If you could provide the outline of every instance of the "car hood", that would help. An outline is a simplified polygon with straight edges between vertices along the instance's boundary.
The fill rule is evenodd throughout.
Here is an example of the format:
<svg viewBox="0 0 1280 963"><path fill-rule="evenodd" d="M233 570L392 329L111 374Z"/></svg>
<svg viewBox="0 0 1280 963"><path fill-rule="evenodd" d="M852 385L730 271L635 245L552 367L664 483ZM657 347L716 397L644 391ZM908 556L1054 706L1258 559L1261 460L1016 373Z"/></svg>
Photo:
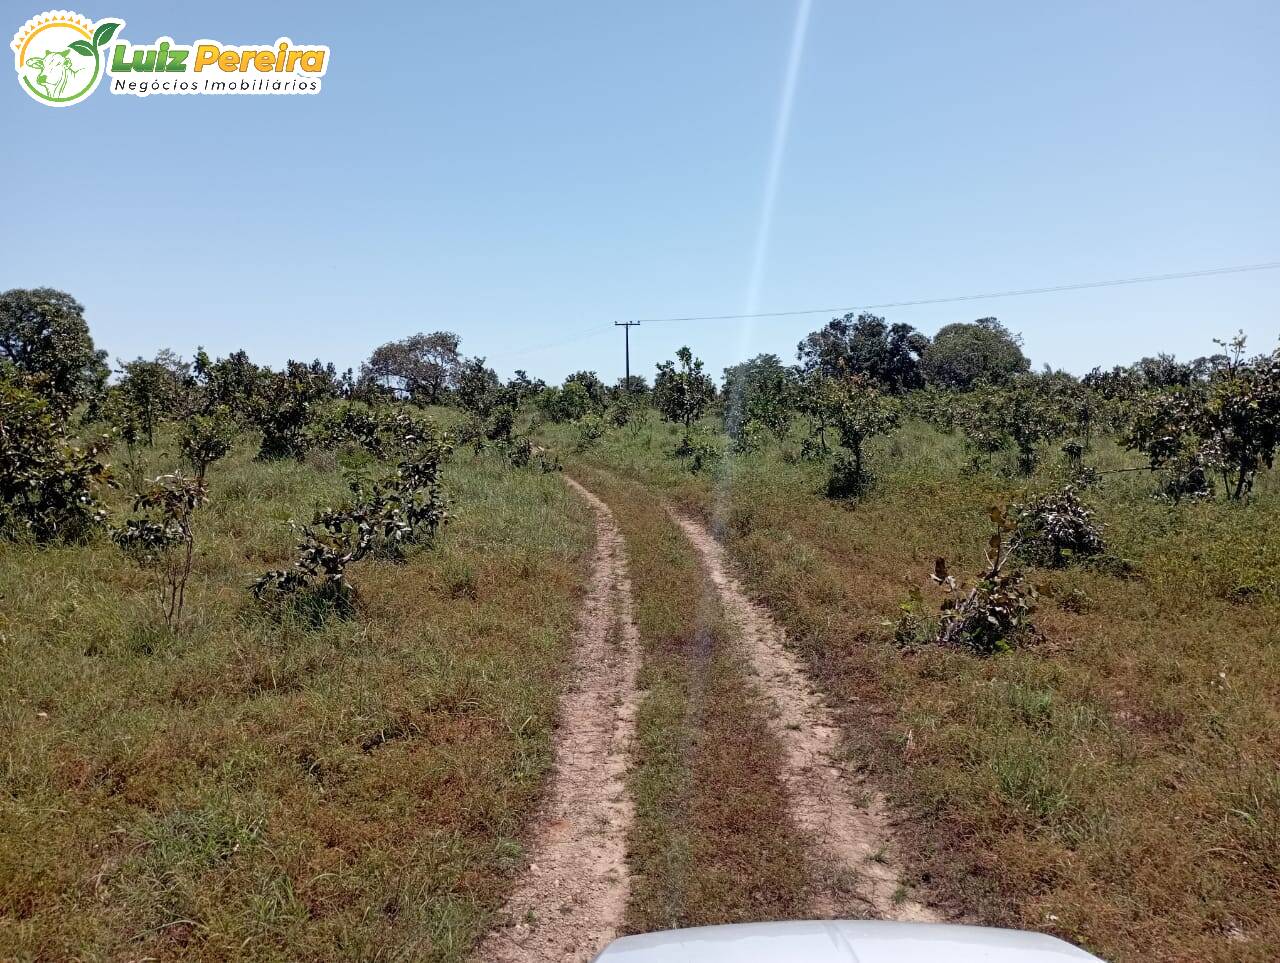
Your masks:
<svg viewBox="0 0 1280 963"><path fill-rule="evenodd" d="M626 937L613 942L597 958L596 963L1083 963L1099 959L1061 940L1041 934L981 927L872 921L813 921L809 922L761 923L693 928Z"/></svg>

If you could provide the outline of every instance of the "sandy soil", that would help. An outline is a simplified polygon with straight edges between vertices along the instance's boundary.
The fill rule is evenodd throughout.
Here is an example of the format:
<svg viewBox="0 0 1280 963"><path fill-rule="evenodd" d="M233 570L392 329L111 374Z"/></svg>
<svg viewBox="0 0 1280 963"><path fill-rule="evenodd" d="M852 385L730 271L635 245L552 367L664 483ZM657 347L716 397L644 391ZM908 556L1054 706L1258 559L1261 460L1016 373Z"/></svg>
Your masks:
<svg viewBox="0 0 1280 963"><path fill-rule="evenodd" d="M472 958L478 963L527 963L588 961L618 934L630 892L624 841L632 818L632 805L625 784L634 725L639 647L622 537L606 504L567 476L565 480L595 512L596 540L589 593L576 632L571 677L561 707L555 750L555 764L548 800L535 825L527 873L502 911L503 924L489 934Z"/></svg>
<svg viewBox="0 0 1280 963"><path fill-rule="evenodd" d="M782 774L795 822L814 842L814 858L821 872L813 909L827 917L869 917L894 920L937 921L942 915L907 895L900 885L901 874L895 853L892 825L883 797L846 763L835 714L823 702L795 655L786 647L784 633L763 608L751 601L727 570L722 547L701 523L673 512L673 516L698 550L731 619L741 627L743 647L764 691L777 709L770 722L784 749L786 771Z"/></svg>

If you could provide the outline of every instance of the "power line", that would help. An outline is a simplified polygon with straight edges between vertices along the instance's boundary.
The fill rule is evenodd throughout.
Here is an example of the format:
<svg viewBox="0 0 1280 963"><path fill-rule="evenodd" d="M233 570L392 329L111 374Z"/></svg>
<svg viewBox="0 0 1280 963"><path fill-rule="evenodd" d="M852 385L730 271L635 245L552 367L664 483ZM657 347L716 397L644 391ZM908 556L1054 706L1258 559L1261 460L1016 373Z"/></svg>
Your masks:
<svg viewBox="0 0 1280 963"><path fill-rule="evenodd" d="M506 354L505 358L517 358L589 339L600 336L613 325L596 325L568 335L560 339L530 347L523 348L518 351Z"/></svg>
<svg viewBox="0 0 1280 963"><path fill-rule="evenodd" d="M1073 283L986 293L839 307L806 309L757 313L636 319L645 323L659 323L759 319L820 314L841 314L859 311L951 303L1099 288L1191 278L1279 269L1280 260L1260 263L1154 275Z"/></svg>

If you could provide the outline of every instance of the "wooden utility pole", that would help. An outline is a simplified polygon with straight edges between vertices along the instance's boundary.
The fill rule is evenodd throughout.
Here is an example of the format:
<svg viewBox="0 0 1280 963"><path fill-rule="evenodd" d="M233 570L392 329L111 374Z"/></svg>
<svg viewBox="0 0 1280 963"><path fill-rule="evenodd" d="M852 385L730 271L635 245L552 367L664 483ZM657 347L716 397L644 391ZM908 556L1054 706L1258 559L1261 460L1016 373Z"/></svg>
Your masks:
<svg viewBox="0 0 1280 963"><path fill-rule="evenodd" d="M625 357L625 379L624 383L627 393L631 392L630 379L629 342L629 331L631 327L638 326L642 322L636 321L625 321L623 322L614 322L615 326L624 326Z"/></svg>

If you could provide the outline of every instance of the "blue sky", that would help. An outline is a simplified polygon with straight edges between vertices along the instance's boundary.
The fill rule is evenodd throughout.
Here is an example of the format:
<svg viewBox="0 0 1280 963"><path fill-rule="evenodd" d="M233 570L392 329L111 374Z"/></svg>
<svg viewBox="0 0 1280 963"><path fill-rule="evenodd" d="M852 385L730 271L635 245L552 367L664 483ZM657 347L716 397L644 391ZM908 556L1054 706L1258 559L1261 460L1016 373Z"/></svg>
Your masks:
<svg viewBox="0 0 1280 963"><path fill-rule="evenodd" d="M83 301L96 340L116 358L203 345L218 355L240 347L274 365L291 356L355 365L378 343L420 330L452 329L504 374L519 366L553 380L581 367L621 375L622 339L612 320L875 303L1280 260L1280 5L1273 2L882 4L813 0L802 45L794 43L796 2L492 2L454 3L222 2L214 4L76 0L88 18L123 17L125 39L270 43L280 35L333 48L319 97L123 97L101 88L85 103L58 111L36 104L12 83L0 102L9 148L0 154L0 287L55 285ZM1078 372L1167 349L1185 357L1213 350L1211 339L1244 328L1255 348L1271 348L1280 330L1280 270L1146 285L885 311L930 333L946 323L994 314L1023 336L1031 359ZM647 374L686 342L716 371L745 354L771 350L790 360L797 340L826 319L821 317L643 326L632 333L632 370ZM775 149L780 104L794 48L794 94L784 149ZM767 239L759 240L772 164L776 189ZM41 7L10 8L14 29Z"/></svg>

